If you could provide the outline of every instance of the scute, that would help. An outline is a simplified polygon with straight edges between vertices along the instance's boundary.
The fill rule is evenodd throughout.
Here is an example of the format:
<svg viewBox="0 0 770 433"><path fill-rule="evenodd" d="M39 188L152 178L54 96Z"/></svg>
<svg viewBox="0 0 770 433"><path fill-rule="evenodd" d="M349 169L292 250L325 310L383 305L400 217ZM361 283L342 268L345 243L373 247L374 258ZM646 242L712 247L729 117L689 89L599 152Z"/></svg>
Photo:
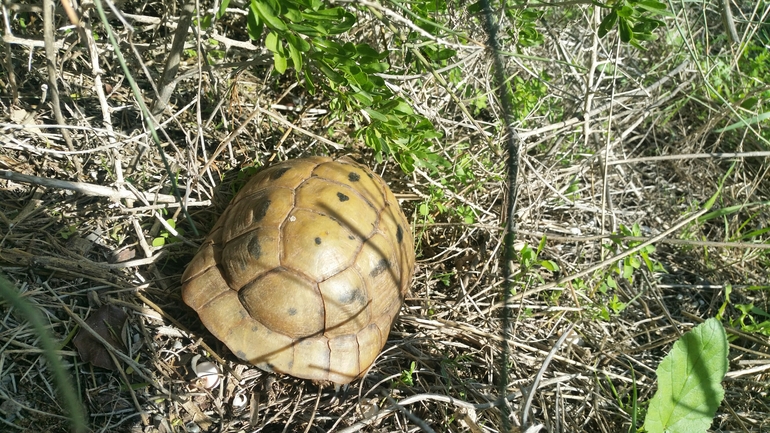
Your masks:
<svg viewBox="0 0 770 433"><path fill-rule="evenodd" d="M320 282L342 271L351 265L361 245L361 240L339 221L327 215L306 209L295 209L284 224L282 232L282 248L281 260L284 265L292 269L305 274L314 280Z"/></svg>
<svg viewBox="0 0 770 433"><path fill-rule="evenodd" d="M372 234L378 221L378 211L354 189L344 184L338 184L319 177L315 177L310 179L297 190L297 207L308 209L324 214L332 218L351 231L359 238L366 239Z"/></svg>
<svg viewBox="0 0 770 433"><path fill-rule="evenodd" d="M367 168L346 158L335 160L321 156L282 162L262 170L247 182L222 215L182 277L182 299L197 312L206 328L238 357L263 369L305 378L345 384L361 376L375 360L383 346L409 287L414 267L413 243L408 222L388 186Z"/></svg>
<svg viewBox="0 0 770 433"><path fill-rule="evenodd" d="M324 328L324 310L323 301L316 285L303 277L282 268L273 271L244 286L238 293L240 300L245 308L255 320L263 324L273 331L295 338L302 338L322 335Z"/></svg>

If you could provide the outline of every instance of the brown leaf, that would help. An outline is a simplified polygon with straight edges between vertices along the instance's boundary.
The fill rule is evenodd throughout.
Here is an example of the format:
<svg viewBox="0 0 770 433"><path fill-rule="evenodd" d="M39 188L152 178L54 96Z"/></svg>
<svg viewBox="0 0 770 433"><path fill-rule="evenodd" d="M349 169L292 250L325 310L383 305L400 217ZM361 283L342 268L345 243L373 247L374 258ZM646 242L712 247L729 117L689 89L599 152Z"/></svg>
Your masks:
<svg viewBox="0 0 770 433"><path fill-rule="evenodd" d="M119 349L123 347L120 337L128 317L124 311L116 306L105 304L87 318L85 322L98 334L114 347ZM80 329L77 335L74 337L73 342L83 362L89 362L94 366L112 370L116 368L107 350L91 333L84 329Z"/></svg>

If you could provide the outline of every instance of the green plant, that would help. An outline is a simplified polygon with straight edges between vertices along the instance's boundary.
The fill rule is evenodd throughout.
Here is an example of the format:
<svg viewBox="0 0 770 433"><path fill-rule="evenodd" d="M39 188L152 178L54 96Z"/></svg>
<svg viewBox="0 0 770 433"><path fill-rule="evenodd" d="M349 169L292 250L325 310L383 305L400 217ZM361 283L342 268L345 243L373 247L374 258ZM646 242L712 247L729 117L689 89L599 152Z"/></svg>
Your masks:
<svg viewBox="0 0 770 433"><path fill-rule="evenodd" d="M399 380L399 383L412 387L414 384L414 380L413 376L415 372L416 367L416 363L412 360L409 370L402 370Z"/></svg>
<svg viewBox="0 0 770 433"><path fill-rule="evenodd" d="M247 20L248 34L252 40L259 41L264 37L264 45L273 55L275 70L282 74L292 65L297 77L311 94L320 89L330 98L330 107L335 117L355 124L355 137L361 139L374 151L376 160L382 162L384 154L393 157L405 172L411 172L416 167L424 167L436 172L443 159L433 150L432 141L441 136L426 118L414 112L406 101L394 93L377 74L387 72L390 66L386 61L387 53L377 51L368 44L345 42L336 36L351 30L357 21L356 16L343 7L331 7L319 0L251 0ZM325 80L316 80L319 75Z"/></svg>
<svg viewBox="0 0 770 433"><path fill-rule="evenodd" d="M154 238L152 242L152 247L160 247L168 243L174 243L180 241L177 237L171 234L168 230L164 228L160 232L159 236ZM176 230L179 234L183 234L183 228L176 228L176 222L172 219L167 219L166 222L170 227Z"/></svg>
<svg viewBox="0 0 770 433"><path fill-rule="evenodd" d="M622 302L615 292L618 288L618 281L616 277L626 281L630 284L634 284L634 277L643 266L650 272L665 272L665 268L656 260L651 257L655 250L655 245L648 245L634 254L627 256L613 266L610 272L597 270L596 277L599 282L597 289L601 296L596 301L596 316L601 319L607 321L614 315L618 315L625 310L630 302ZM642 237L640 225L636 224L629 228L621 224L619 228L619 235L610 237L615 246L625 250L637 247L643 241L628 241L627 244L623 241L623 237Z"/></svg>
<svg viewBox="0 0 770 433"><path fill-rule="evenodd" d="M655 251L655 245L648 245L642 249L636 254L628 256L621 261L614 269L618 276L626 280L630 283L633 283L633 279L634 273L640 269L643 263L649 272L665 272L665 268L657 261L650 257ZM624 225L619 225L620 235L628 237L642 237L641 227L636 223L630 229ZM625 247L619 237L611 237L612 243L625 249L630 249L634 248L642 243L641 241L629 241Z"/></svg>
<svg viewBox="0 0 770 433"><path fill-rule="evenodd" d="M512 277L514 281L520 281L526 284L531 278L538 282L543 283L544 281L543 277L539 271L544 270L551 273L559 272L559 266L555 261L544 259L539 257L545 246L546 240L545 235L539 242L537 249L533 249L529 244L524 244L520 250L518 257L519 269ZM563 291L555 291L551 293L553 304L557 301Z"/></svg>
<svg viewBox="0 0 770 433"><path fill-rule="evenodd" d="M753 303L748 304L735 304L734 306L740 313L740 317L736 320L731 320L731 326L739 325L741 330L748 333L756 333L767 336L770 336L770 314L759 308L755 307ZM762 317L764 320L760 321L756 318Z"/></svg>
<svg viewBox="0 0 770 433"><path fill-rule="evenodd" d="M606 380L610 387L610 390L621 410L622 410L631 416L631 424L628 430L629 433L635 432L637 428L638 419L644 415L642 407L638 403L638 393L634 369L631 365L630 371L632 380L631 389L631 393L623 395L617 390L610 377L606 375Z"/></svg>
<svg viewBox="0 0 770 433"><path fill-rule="evenodd" d="M525 244L520 251L520 258L521 272L527 272L535 266L539 266L551 272L556 272L560 269L556 261L540 259L539 256L545 247L546 237L543 237L539 243L537 249L533 250L529 245Z"/></svg>
<svg viewBox="0 0 770 433"><path fill-rule="evenodd" d="M629 44L643 51L640 41L651 41L657 39L657 35L652 33L657 29L665 24L652 16L674 16L666 8L666 4L653 0L619 0L595 4L610 9L609 13L603 17L598 30L599 37L604 37L609 31L617 26L621 41Z"/></svg>
<svg viewBox="0 0 770 433"><path fill-rule="evenodd" d="M66 240L68 239L73 235L77 233L77 227L76 225L70 224L61 229L58 233L62 238Z"/></svg>
<svg viewBox="0 0 770 433"><path fill-rule="evenodd" d="M714 415L724 396L724 390L720 384L728 370L728 346L725 332L719 320L711 318L682 336L673 346L670 352L663 360L656 371L658 380L658 390L650 401L643 429L649 433L690 433L705 432L711 424Z"/></svg>

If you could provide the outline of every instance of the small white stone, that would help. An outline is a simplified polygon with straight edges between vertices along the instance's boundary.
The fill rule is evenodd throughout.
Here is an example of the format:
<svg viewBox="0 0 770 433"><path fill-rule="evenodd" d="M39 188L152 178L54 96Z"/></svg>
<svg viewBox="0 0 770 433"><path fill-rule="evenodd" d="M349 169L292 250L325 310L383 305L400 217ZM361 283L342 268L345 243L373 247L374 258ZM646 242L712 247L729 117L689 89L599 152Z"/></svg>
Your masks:
<svg viewBox="0 0 770 433"><path fill-rule="evenodd" d="M248 401L247 397L243 394L236 394L233 398L232 405L233 407L238 408L243 407L247 402Z"/></svg>
<svg viewBox="0 0 770 433"><path fill-rule="evenodd" d="M220 371L214 363L206 361L199 363L200 355L196 355L192 360L191 364L192 368L201 384L204 388L209 389L213 388L219 384L220 378Z"/></svg>

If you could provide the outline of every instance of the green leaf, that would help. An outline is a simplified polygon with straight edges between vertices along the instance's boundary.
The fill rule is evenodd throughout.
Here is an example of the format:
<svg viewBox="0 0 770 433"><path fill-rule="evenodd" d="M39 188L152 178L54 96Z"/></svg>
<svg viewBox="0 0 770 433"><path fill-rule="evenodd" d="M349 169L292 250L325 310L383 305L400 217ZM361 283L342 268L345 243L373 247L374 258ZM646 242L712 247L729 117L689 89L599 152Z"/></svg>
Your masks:
<svg viewBox="0 0 770 433"><path fill-rule="evenodd" d="M284 15L285 18L290 21L295 23L299 23L303 21L303 17L301 12L299 10L290 7L288 9Z"/></svg>
<svg viewBox="0 0 770 433"><path fill-rule="evenodd" d="M247 16L247 32L251 40L256 41L260 39L263 31L264 25L260 19L255 7L255 2L252 2L249 9Z"/></svg>
<svg viewBox="0 0 770 433"><path fill-rule="evenodd" d="M153 239L152 244L153 247L160 247L164 245L166 241L167 240L163 237L157 237Z"/></svg>
<svg viewBox="0 0 770 433"><path fill-rule="evenodd" d="M285 72L288 66L287 58L283 54L279 52L275 52L273 56L276 71L282 74Z"/></svg>
<svg viewBox="0 0 770 433"><path fill-rule="evenodd" d="M636 6L638 8L656 15L666 16L671 17L675 17L675 14L668 10L667 9L665 4L652 0L640 1Z"/></svg>
<svg viewBox="0 0 770 433"><path fill-rule="evenodd" d="M230 0L223 0L216 15L217 20L219 20L226 13L226 9L228 6L230 2Z"/></svg>
<svg viewBox="0 0 770 433"><path fill-rule="evenodd" d="M212 17L210 14L206 14L203 18L201 24L201 28L205 30L206 29L210 28L212 23Z"/></svg>
<svg viewBox="0 0 770 433"><path fill-rule="evenodd" d="M540 263L544 268L552 272L556 272L560 269L559 268L558 264L554 261L548 260L542 260Z"/></svg>
<svg viewBox="0 0 770 433"><path fill-rule="evenodd" d="M604 18L600 24L598 31L598 35L600 38L605 36L614 26L617 20L617 15L614 10L604 17Z"/></svg>
<svg viewBox="0 0 770 433"><path fill-rule="evenodd" d="M631 41L633 37L632 29L628 21L623 18L619 18L618 22L619 26L619 30L621 41L627 43Z"/></svg>
<svg viewBox="0 0 770 433"><path fill-rule="evenodd" d="M333 82L337 84L341 84L346 82L345 78L336 72L328 65L322 61L317 65L324 75L325 75Z"/></svg>
<svg viewBox="0 0 770 433"><path fill-rule="evenodd" d="M263 1L259 0L252 0L252 4L255 8L259 15L262 20L270 27L277 30L285 30L287 29L286 25L277 15L270 5Z"/></svg>
<svg viewBox="0 0 770 433"><path fill-rule="evenodd" d="M617 8L617 13L620 18L628 19L632 17L634 10L629 6L623 6L618 9Z"/></svg>
<svg viewBox="0 0 770 433"><path fill-rule="evenodd" d="M659 2L655 0L643 0L638 3L638 6L642 6L649 9L654 10L665 10L667 6L663 3Z"/></svg>
<svg viewBox="0 0 770 433"><path fill-rule="evenodd" d="M304 71L304 75L305 85L307 90L310 95L315 95L315 93L316 89L314 83L313 85L313 80L309 73L309 72L306 68Z"/></svg>
<svg viewBox="0 0 770 433"><path fill-rule="evenodd" d="M294 44L289 43L288 47L289 49L289 53L291 57L294 67L296 71L301 71L303 66L302 57L300 50L296 48Z"/></svg>
<svg viewBox="0 0 770 433"><path fill-rule="evenodd" d="M770 112L765 112L744 120L744 119L736 123L730 125L724 128L714 130L714 132L719 133L725 132L733 130L758 123L762 122L766 120L770 119Z"/></svg>
<svg viewBox="0 0 770 433"><path fill-rule="evenodd" d="M309 51L311 47L309 43L302 38L290 32L286 32L284 35L289 44L294 46L297 50L304 53Z"/></svg>
<svg viewBox="0 0 770 433"><path fill-rule="evenodd" d="M387 116L384 115L378 111L369 108L365 108L365 110L369 116L373 119L378 120L383 122L387 122L388 120Z"/></svg>
<svg viewBox="0 0 770 433"><path fill-rule="evenodd" d="M265 47L272 52L276 53L280 51L279 45L280 43L277 36L274 32L269 32L265 39Z"/></svg>
<svg viewBox="0 0 770 433"><path fill-rule="evenodd" d="M712 423L712 419L724 396L724 390L721 383L728 369L728 347L727 338L722 324L716 318L711 318L682 336L673 346L670 353L665 357L657 369L658 389L650 402L644 426L645 431L649 433L680 432L706 432Z"/></svg>
<svg viewBox="0 0 770 433"><path fill-rule="evenodd" d="M721 193L725 182L732 172L735 167L736 163L734 161L725 175L719 180L717 190L704 205L704 209L711 209L715 203L717 199Z"/></svg>

